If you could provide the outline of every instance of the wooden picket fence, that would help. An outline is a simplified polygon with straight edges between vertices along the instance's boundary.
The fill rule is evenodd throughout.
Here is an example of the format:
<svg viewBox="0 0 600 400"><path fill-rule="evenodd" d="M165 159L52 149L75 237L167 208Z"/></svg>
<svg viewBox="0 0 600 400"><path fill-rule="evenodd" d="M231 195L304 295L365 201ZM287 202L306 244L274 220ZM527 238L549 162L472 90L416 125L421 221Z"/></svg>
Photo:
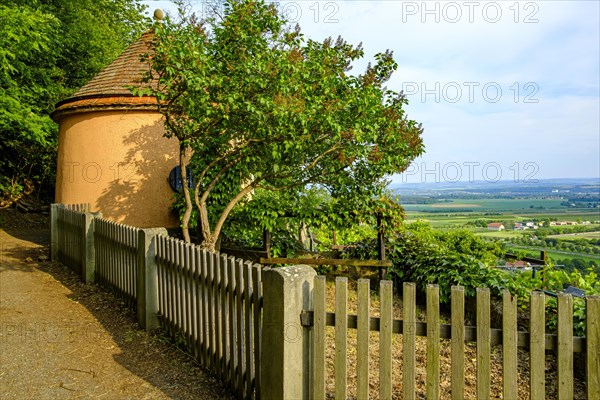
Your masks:
<svg viewBox="0 0 600 400"><path fill-rule="evenodd" d="M542 292L531 293L530 332L517 331L516 299L506 291L503 296L502 329L492 329L490 322L490 293L488 289L477 289L475 327L465 326L465 299L463 287L453 287L451 295L451 324L440 324L438 286L430 285L427 289L426 321L416 321L416 285L405 282L403 289L403 320L393 320L392 281L380 281L380 310L378 318L370 316L370 288L368 280L359 280L357 315L348 315L348 286L346 277L336 279L335 313L327 312L325 277L319 276L308 266L260 270L261 266L222 254L210 252L167 236L164 229L139 229L102 219L101 215L90 213L87 205L73 206L53 205L51 209L52 259L61 261L88 282L96 281L113 291L136 310L138 321L144 329L163 326L173 338L185 344L201 364L235 392L237 397L247 399L270 398L269 393L292 393L287 397L306 398L303 387L310 387L310 398L326 399L326 325L335 327L335 399L345 399L348 394L348 329L357 329L357 398L366 399L369 395L369 333L379 331L379 398L392 399L392 352L393 335L401 335L403 360L402 399L416 399L416 336L427 337L426 394L429 399L440 399L440 339L451 339L451 399L463 399L465 392L465 342L477 342L477 398L490 398L491 347L502 343L503 363L503 399L517 399L517 347L528 348L530 356L530 393L532 399L545 398L545 352L550 349L557 354L558 399L573 398L573 353L585 354L587 364L586 378L588 399L600 400L600 297L586 297L587 338L573 337L573 301L570 295L558 294L558 333L554 335L545 334L545 300ZM300 335L291 340L286 336L288 328ZM297 301L310 295L309 307ZM278 338L277 351L271 350L273 338ZM263 294L271 292L263 306ZM271 351L262 352L266 345Z"/></svg>
<svg viewBox="0 0 600 400"><path fill-rule="evenodd" d="M95 279L97 283L112 291L123 301L132 306L136 306L137 292L138 258L138 235L139 229L131 226L121 224L102 218L95 218L94 223L95 269Z"/></svg>
<svg viewBox="0 0 600 400"><path fill-rule="evenodd" d="M476 327L465 326L464 311L464 288L453 286L451 294L451 324L440 324L439 307L439 289L437 285L429 285L426 294L426 322L416 320L416 286L412 283L403 283L403 320L392 319L392 281L380 282L380 317L371 317L369 313L370 301L369 280L360 279L358 283L357 315L348 315L347 291L347 278L337 278L335 289L335 313L326 312L326 281L324 276L317 276L314 283L313 310L303 311L301 317L303 326L313 328L313 376L312 397L316 399L326 399L326 351L325 326L335 326L335 399L347 399L347 343L348 329L357 329L356 367L357 375L357 399L369 399L369 331L379 331L379 399L392 399L392 334L402 334L403 352L402 399L416 399L416 376L415 340L417 336L427 336L426 361L426 395L428 399L440 399L440 339L451 339L451 399L463 399L465 377L464 342L477 342L477 399L490 398L490 362L491 346L502 343L503 365L503 399L517 399L517 347L530 348L530 399L545 399L545 350L554 350L557 355L558 381L558 399L573 399L573 353L587 353L587 390L589 399L598 399L600 395L600 297L587 296L587 338L573 337L573 311L571 294L558 294L558 335L545 334L545 301L543 292L531 292L530 332L517 332L517 299L505 290L503 297L503 312L502 329L492 329L490 325L490 289L476 289Z"/></svg>
<svg viewBox="0 0 600 400"><path fill-rule="evenodd" d="M216 377L233 389L239 398L249 399L258 398L260 391L260 351L262 298L261 287L261 266L219 253L212 253L179 240L159 235L155 238L158 275L158 290L159 318L162 324L174 338L181 337L201 364L215 373Z"/></svg>
<svg viewBox="0 0 600 400"><path fill-rule="evenodd" d="M139 324L146 329L162 325L175 340L182 339L201 364L212 372L241 399L260 398L260 350L262 310L261 266L219 253L211 253L167 236L164 228L142 229L121 224L102 218L100 213L89 213L89 205L72 205L53 204L51 208L51 236L53 260L62 262L87 282L96 282L114 293L136 311ZM157 325L153 325L151 316L158 317ZM158 291L152 293L156 284Z"/></svg>
<svg viewBox="0 0 600 400"><path fill-rule="evenodd" d="M63 205L56 210L57 239L58 246L56 248L58 259L77 274L81 274L81 269L83 257L84 226L84 212L89 211L89 204L74 204L72 205Z"/></svg>

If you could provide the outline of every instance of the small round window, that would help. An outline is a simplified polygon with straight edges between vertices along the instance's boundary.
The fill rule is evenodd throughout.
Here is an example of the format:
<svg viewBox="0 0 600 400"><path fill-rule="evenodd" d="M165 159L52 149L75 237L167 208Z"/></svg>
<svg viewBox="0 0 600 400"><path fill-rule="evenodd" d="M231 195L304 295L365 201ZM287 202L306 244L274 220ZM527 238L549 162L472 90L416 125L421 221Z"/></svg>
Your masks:
<svg viewBox="0 0 600 400"><path fill-rule="evenodd" d="M183 191L181 170L180 166L177 166L171 170L168 180L172 190L182 194ZM192 188L194 185L193 180L193 176L192 171L188 168L186 168L187 178L187 184L188 188Z"/></svg>

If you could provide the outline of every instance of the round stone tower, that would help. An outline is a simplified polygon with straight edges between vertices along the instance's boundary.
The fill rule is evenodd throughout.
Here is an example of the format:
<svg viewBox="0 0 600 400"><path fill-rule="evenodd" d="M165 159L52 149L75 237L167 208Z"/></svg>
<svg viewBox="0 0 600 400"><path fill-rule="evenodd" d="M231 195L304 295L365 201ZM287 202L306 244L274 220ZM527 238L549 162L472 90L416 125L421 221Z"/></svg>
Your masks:
<svg viewBox="0 0 600 400"><path fill-rule="evenodd" d="M178 144L176 139L164 138L163 118L158 111L155 97L133 96L128 87L140 84L140 78L150 67L139 59L142 54L152 53L152 31L148 31L138 40L132 44L113 62L71 97L58 103L52 117L59 125L59 138L55 201L59 203L90 203L92 210L102 212L104 217L119 222L139 227L178 227L178 217L169 209L173 201L173 192L168 181L169 173L178 163Z"/></svg>

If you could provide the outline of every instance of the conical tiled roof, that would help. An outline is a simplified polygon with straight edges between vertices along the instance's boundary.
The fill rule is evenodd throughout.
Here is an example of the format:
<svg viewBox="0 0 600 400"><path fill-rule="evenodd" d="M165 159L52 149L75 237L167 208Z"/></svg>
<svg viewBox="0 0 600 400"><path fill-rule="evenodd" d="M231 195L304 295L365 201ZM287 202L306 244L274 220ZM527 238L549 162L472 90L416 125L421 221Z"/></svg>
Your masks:
<svg viewBox="0 0 600 400"><path fill-rule="evenodd" d="M81 88L71 97L58 103L52 117L57 119L64 114L76 111L108 108L112 109L119 108L156 108L156 99L152 97L143 97L133 96L128 86L140 85L140 81L144 74L149 68L148 62L141 62L141 56L146 53L151 54L152 50L153 30L148 30L138 40L134 42L108 66Z"/></svg>
<svg viewBox="0 0 600 400"><path fill-rule="evenodd" d="M141 75L149 69L147 62L140 61L140 57L144 54L149 53L152 49L153 32L147 31L138 40L134 42L112 63L103 70L84 86L75 93L73 97L104 95L130 95L131 93L125 86L140 84Z"/></svg>

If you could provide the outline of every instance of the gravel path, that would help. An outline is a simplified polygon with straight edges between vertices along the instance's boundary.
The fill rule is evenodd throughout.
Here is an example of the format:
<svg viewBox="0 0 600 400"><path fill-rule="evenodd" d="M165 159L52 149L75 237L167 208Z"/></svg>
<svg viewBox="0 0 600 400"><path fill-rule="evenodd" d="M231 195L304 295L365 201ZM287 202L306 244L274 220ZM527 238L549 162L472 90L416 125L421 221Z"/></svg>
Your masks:
<svg viewBox="0 0 600 400"><path fill-rule="evenodd" d="M139 329L132 312L107 292L95 285L85 285L64 266L47 261L49 233L47 229L25 231L5 226L0 232L0 399L16 399L231 399L231 395L215 379L192 363L190 358L171 345L160 335L149 335Z"/></svg>

